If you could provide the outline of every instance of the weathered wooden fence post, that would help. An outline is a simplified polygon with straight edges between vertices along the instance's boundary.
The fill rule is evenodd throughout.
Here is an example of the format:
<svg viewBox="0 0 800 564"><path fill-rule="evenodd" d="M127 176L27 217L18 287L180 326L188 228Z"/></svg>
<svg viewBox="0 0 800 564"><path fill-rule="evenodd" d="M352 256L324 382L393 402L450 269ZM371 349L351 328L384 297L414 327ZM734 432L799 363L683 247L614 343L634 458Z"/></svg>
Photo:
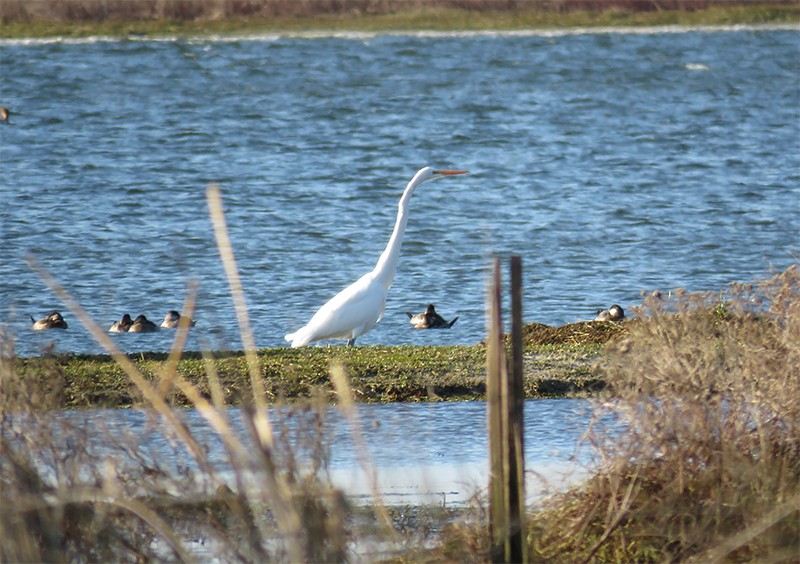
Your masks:
<svg viewBox="0 0 800 564"><path fill-rule="evenodd" d="M525 531L523 423L524 391L523 382L521 258L516 256L511 259L512 358L510 371L503 335L501 302L502 296L500 259L495 257L488 299L487 380L487 423L489 438L490 480L489 488L490 504L490 517L489 526L492 545L491 558L493 562L527 562L525 546Z"/></svg>
<svg viewBox="0 0 800 564"><path fill-rule="evenodd" d="M505 498L502 486L503 482L503 423L501 383L505 378L506 366L502 340L501 277L500 259L495 256L492 275L487 297L487 330L488 334L487 345L487 420L489 447L489 528L491 543L491 558L493 562L501 562L504 555L505 513Z"/></svg>

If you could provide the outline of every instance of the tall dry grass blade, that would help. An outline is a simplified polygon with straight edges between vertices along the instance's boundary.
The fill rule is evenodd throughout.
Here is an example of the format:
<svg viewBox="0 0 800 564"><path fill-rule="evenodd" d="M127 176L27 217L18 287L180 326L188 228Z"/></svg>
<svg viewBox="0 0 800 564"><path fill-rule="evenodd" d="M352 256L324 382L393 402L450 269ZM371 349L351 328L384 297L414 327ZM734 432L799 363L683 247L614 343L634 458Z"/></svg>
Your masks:
<svg viewBox="0 0 800 564"><path fill-rule="evenodd" d="M92 489L83 491L79 489L66 492L61 492L56 500L48 500L41 496L20 496L15 499L15 510L20 511L53 511L55 504L62 508L68 505L90 504L94 506L104 505L121 509L135 515L145 523L158 535L162 537L182 562L193 562L198 561L186 549L177 534L167 521L162 518L154 511L141 502L131 498L123 497L111 497L103 492Z"/></svg>
<svg viewBox="0 0 800 564"><path fill-rule="evenodd" d="M204 361L204 366L206 375L208 382L212 403L218 411L223 412L226 410L225 395L222 389L216 365L212 354L204 345L201 349L201 354Z"/></svg>
<svg viewBox="0 0 800 564"><path fill-rule="evenodd" d="M49 272L38 261L35 257L29 255L25 260L29 265L90 332L95 340L103 347L128 376L142 394L144 398L168 423L187 447L197 463L210 476L214 475L205 453L183 423L176 415L158 392L149 383L128 357L116 345L103 329L98 326L91 317Z"/></svg>
<svg viewBox="0 0 800 564"><path fill-rule="evenodd" d="M160 395L166 400L169 394L176 371L187 340L191 323L193 316L199 284L197 280L190 280L187 290L173 343L163 371L159 389Z"/></svg>
<svg viewBox="0 0 800 564"><path fill-rule="evenodd" d="M368 478L377 516L390 531L395 531L380 492L378 478L374 463L367 458L368 448L363 435L361 421L354 401L351 387L345 370L342 364L337 362L330 367L329 374L339 400L338 407L346 417L355 446L359 465L364 473Z"/></svg>
<svg viewBox="0 0 800 564"><path fill-rule="evenodd" d="M210 425L222 440L232 457L233 467L240 468L249 458L247 451L234 433L225 412L216 409L202 395L194 385L178 373L174 377L175 387L188 399L197 411Z"/></svg>
<svg viewBox="0 0 800 564"><path fill-rule="evenodd" d="M642 467L637 465L634 475L631 478L621 503L619 507L615 508L615 516L612 522L606 528L606 529L590 550L586 557L582 560L582 564L587 564L591 562L597 552L603 545L614 531L619 527L623 520L627 515L633 501L640 490L642 485L638 477ZM613 504L616 500L616 496L612 496L608 503Z"/></svg>
<svg viewBox="0 0 800 564"><path fill-rule="evenodd" d="M266 394L256 350L255 342L250 324L247 306L232 247L228 233L220 190L218 186L211 185L207 190L207 197L210 215L220 255L230 287L251 381L252 390L256 409L254 422L258 437L264 447L272 448L274 441L272 426L267 411Z"/></svg>
<svg viewBox="0 0 800 564"><path fill-rule="evenodd" d="M266 402L266 394L244 294L228 232L220 190L218 186L210 185L207 190L207 197L210 215L221 259L229 282L251 381L255 410L243 410L244 420L250 432L260 447L255 454L260 455L268 499L278 527L285 539L288 539L288 549L291 561L301 561L303 557L301 537L302 525L299 514L293 503L293 492L285 479L278 475L273 456L274 436Z"/></svg>
<svg viewBox="0 0 800 564"><path fill-rule="evenodd" d="M780 504L740 532L731 536L712 549L687 561L691 563L714 563L724 561L729 554L754 540L768 529L784 519L788 518L795 513L795 520L800 519L800 495L795 495L794 497ZM787 554L786 561L790 561L792 557L796 558L800 557L800 546L795 546L794 554Z"/></svg>
<svg viewBox="0 0 800 564"><path fill-rule="evenodd" d="M264 480L269 504L277 525L288 546L289 562L304 562L302 537L303 527L299 512L294 502L297 501L294 493L285 475L279 475L273 455L272 448L259 442L261 432L257 427L256 414L249 408L243 408L243 418L251 435L259 447L253 454L260 457L261 467L264 471ZM255 498L255 494L251 493L250 498Z"/></svg>

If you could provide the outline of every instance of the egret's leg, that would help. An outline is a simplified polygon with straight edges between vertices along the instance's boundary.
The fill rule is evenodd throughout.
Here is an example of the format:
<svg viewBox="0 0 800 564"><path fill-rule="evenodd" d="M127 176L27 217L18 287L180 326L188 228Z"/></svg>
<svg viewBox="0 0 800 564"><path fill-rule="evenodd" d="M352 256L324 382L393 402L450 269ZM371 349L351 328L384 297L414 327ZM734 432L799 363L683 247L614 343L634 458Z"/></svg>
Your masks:
<svg viewBox="0 0 800 564"><path fill-rule="evenodd" d="M354 338L347 340L347 346L354 346L355 344L355 338Z"/></svg>

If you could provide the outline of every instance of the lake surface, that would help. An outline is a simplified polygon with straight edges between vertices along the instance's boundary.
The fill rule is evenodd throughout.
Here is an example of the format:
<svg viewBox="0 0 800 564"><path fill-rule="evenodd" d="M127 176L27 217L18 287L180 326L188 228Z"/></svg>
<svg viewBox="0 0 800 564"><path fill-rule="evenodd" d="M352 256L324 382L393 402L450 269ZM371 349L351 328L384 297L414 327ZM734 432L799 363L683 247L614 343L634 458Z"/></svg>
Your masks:
<svg viewBox="0 0 800 564"><path fill-rule="evenodd" d="M465 502L488 484L488 455L485 402L449 402L417 404L358 405L359 426L353 428L337 408L329 408L322 414L288 408L272 409L271 417L278 445L289 445L301 463L310 463L318 439L327 451L327 463L332 481L353 497L372 495L370 478L364 472L364 467L377 471L379 490L389 503L408 503L422 500L453 503ZM2 433L33 439L43 433L51 444L36 451L43 468L49 468L52 460L63 458L95 469L112 462L121 473L136 476L142 471L141 460L176 477L199 472L185 446L153 412L134 410L82 410L37 414L15 414L3 420ZM613 429L617 424L611 412L600 413L588 399L561 399L557 400L529 400L525 402L524 448L531 500L582 477L592 462L591 449L580 441L596 415L602 425ZM208 454L209 463L225 478L230 472L229 459L218 435L194 409L176 412ZM246 445L252 445L239 409L229 409L231 427ZM352 432L357 428L364 442L357 442ZM77 453L89 453L89 459Z"/></svg>
<svg viewBox="0 0 800 564"><path fill-rule="evenodd" d="M525 320L556 324L591 319L598 307L637 305L642 290L719 290L730 282L747 282L796 262L800 246L800 29L726 29L508 34L419 34L147 40L0 41L0 103L12 108L11 124L0 124L0 322L15 339L18 355L35 355L53 342L58 352L103 352L23 258L33 254L104 328L127 312L160 321L169 309L180 309L189 279L200 281L197 320L188 348L242 348L229 290L215 244L204 193L211 182L220 186L258 347L284 346L283 335L302 326L326 299L373 267L390 234L399 197L407 181L422 166L469 169L471 174L424 184L414 195L400 263L382 323L358 341L362 344L472 344L484 338L484 283L492 254L523 256ZM421 312L429 302L456 325L448 331L413 331L404 312ZM124 351L167 350L172 333L114 336ZM64 312L71 328L63 332L31 332L29 315L40 318L55 308Z"/></svg>

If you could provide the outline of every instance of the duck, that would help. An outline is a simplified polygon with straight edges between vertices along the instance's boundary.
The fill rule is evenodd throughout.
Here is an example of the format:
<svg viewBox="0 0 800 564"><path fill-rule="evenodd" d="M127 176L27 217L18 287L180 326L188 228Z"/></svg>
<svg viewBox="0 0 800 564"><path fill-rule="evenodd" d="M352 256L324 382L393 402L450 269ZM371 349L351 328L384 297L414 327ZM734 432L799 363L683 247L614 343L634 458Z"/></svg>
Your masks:
<svg viewBox="0 0 800 564"><path fill-rule="evenodd" d="M0 107L0 122L10 123L9 118L10 120L10 111L7 106L4 106Z"/></svg>
<svg viewBox="0 0 800 564"><path fill-rule="evenodd" d="M615 304L606 310L601 309L597 310L597 316L594 321L611 322L618 322L625 318L625 315L622 307L617 304Z"/></svg>
<svg viewBox="0 0 800 564"><path fill-rule="evenodd" d="M125 333L129 331L134 322L130 315L126 313L122 317L119 321L114 322L110 328L109 328L108 332L113 333Z"/></svg>
<svg viewBox="0 0 800 564"><path fill-rule="evenodd" d="M409 318L409 322L413 325L415 329L444 328L450 328L458 320L458 316L449 322L436 313L435 308L433 304L429 304L424 313L420 313L415 315L408 312L405 313Z"/></svg>
<svg viewBox="0 0 800 564"><path fill-rule="evenodd" d="M45 317L37 321L31 316L30 316L32 324L32 330L63 329L67 329L68 325L62 316L59 311L53 311Z"/></svg>
<svg viewBox="0 0 800 564"><path fill-rule="evenodd" d="M145 315L139 315L133 322L128 331L129 332L137 333L154 332L158 331L158 326L153 322L147 319Z"/></svg>
<svg viewBox="0 0 800 564"><path fill-rule="evenodd" d="M174 310L170 310L166 315L161 325L162 328L175 328L178 326L179 322L182 317L180 313ZM189 319L189 326L194 326L196 322L193 320Z"/></svg>

